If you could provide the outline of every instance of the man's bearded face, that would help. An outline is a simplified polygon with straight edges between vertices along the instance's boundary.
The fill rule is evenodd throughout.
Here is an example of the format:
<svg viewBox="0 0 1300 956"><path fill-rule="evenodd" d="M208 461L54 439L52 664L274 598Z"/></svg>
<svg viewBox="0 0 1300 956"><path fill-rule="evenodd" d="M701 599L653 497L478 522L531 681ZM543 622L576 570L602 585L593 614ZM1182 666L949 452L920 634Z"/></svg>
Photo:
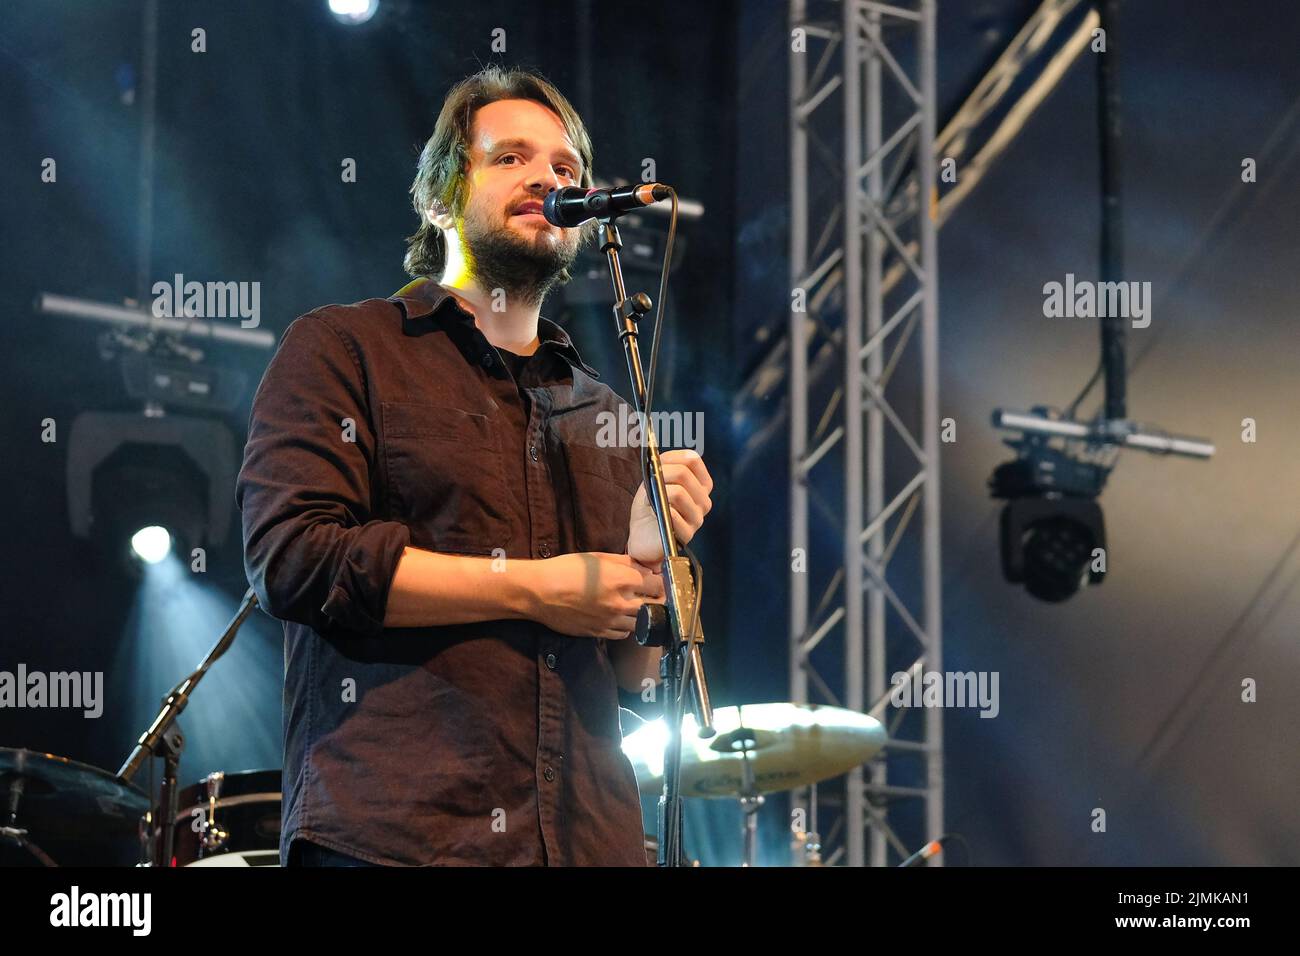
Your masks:
<svg viewBox="0 0 1300 956"><path fill-rule="evenodd" d="M541 216L541 205L549 191L578 183L582 176L577 155L558 117L543 105L530 100L500 100L481 107L475 114L471 140L468 202L457 226L462 250L479 287L484 290L503 289L509 299L538 304L563 271L574 263L582 240L581 229L554 227Z"/></svg>

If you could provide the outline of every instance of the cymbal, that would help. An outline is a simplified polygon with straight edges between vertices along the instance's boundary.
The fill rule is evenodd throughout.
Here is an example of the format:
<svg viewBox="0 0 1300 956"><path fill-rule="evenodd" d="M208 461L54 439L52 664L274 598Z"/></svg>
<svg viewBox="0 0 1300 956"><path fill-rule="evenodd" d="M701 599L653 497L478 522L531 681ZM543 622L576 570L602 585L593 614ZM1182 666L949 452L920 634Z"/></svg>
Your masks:
<svg viewBox="0 0 1300 956"><path fill-rule="evenodd" d="M715 737L701 741L693 715L688 712L683 721L681 776L681 795L692 797L737 798L743 795L746 759L753 773L753 792L761 793L785 791L836 777L872 759L885 746L887 735L882 723L871 716L836 707L787 703L767 703L718 708L714 712ZM632 763L641 792L648 794L661 791L666 731L663 720L649 721L623 739L622 749Z"/></svg>
<svg viewBox="0 0 1300 956"><path fill-rule="evenodd" d="M16 825L29 831L39 843L41 836L52 833L64 838L89 838L136 833L141 816L148 810L150 802L145 793L106 770L55 755L22 749L0 748L0 798L4 824L8 824L8 801L16 786L21 782L22 792L18 803Z"/></svg>

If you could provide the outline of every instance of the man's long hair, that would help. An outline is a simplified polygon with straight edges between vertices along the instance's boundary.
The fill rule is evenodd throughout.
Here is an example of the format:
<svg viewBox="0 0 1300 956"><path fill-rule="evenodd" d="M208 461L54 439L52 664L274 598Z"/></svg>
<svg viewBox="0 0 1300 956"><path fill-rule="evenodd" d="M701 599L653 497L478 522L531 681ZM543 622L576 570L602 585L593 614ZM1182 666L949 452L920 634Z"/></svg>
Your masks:
<svg viewBox="0 0 1300 956"><path fill-rule="evenodd" d="M558 89L538 73L517 68L506 69L493 64L458 82L448 93L432 133L419 158L416 177L410 189L414 208L421 221L419 229L407 239L404 267L409 275L440 280L447 260L443 231L430 222L426 210L436 206L451 213L455 220L461 219L467 200L467 174L470 161L469 148L473 116L480 107L503 99L530 99L554 111L577 150L582 163L581 186L592 187L593 150L588 132L577 112ZM559 277L561 284L572 278L566 269Z"/></svg>

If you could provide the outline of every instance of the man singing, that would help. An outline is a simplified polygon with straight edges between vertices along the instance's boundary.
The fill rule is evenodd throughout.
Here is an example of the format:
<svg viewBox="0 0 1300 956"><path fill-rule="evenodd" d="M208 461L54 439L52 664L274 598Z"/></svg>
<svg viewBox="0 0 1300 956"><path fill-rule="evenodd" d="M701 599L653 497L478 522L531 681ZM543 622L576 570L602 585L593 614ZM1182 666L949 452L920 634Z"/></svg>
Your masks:
<svg viewBox="0 0 1300 956"><path fill-rule="evenodd" d="M658 677L658 651L629 639L641 603L663 601L660 541L642 482L638 447L600 447L598 415L618 412L620 400L583 361L566 332L538 312L548 290L567 280L584 234L550 225L539 212L551 189L591 184L592 146L582 121L560 92L535 73L491 67L455 85L444 103L411 189L421 226L409 240L405 267L416 279L394 296L315 309L289 326L256 394L238 487L248 576L264 608L285 624L284 757L281 863L290 865L646 865L639 797L631 765L622 753L616 686L638 692ZM712 481L699 455L683 449L662 454L673 525L681 541L691 540L711 507Z"/></svg>

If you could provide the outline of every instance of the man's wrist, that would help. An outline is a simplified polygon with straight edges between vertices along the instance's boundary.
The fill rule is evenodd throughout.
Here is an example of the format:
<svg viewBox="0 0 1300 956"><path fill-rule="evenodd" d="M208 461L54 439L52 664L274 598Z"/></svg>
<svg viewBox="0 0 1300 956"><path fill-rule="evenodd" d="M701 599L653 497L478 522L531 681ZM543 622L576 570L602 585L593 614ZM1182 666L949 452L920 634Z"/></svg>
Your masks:
<svg viewBox="0 0 1300 956"><path fill-rule="evenodd" d="M505 572L511 585L508 600L516 618L534 620L545 602L544 587L547 579L544 567L549 559L534 559L532 560L507 560Z"/></svg>

